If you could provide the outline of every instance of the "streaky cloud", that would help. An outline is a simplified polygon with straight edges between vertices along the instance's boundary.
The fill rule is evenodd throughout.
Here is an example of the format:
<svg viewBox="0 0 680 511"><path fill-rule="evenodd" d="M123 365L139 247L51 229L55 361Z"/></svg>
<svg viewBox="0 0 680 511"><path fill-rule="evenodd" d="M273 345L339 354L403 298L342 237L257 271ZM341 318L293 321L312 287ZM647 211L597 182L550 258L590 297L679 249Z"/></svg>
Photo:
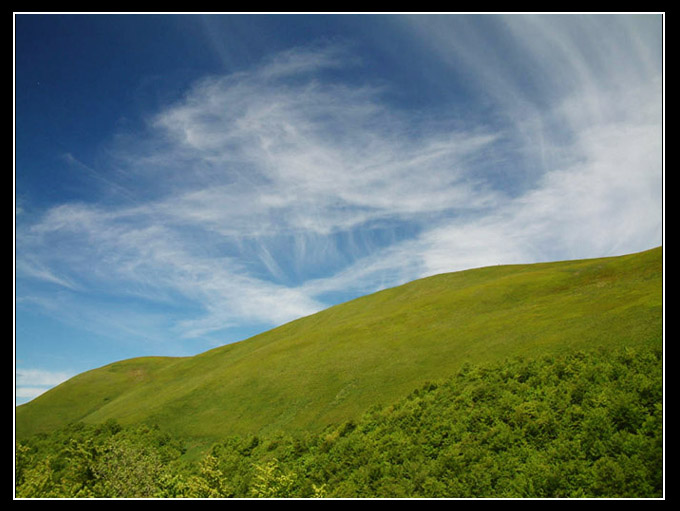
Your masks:
<svg viewBox="0 0 680 511"><path fill-rule="evenodd" d="M112 149L126 178L126 202L65 203L54 207L18 234L18 258L28 261L16 269L24 276L69 285L75 296L98 291L186 307L190 313L172 319L168 332L180 338L196 338L236 328L245 323L277 324L319 311L341 297L347 298L431 274L491 264L609 255L660 245L662 172L660 67L646 25L634 17L490 17L410 16L393 18L394 27L435 56L441 66L455 69L476 92L484 113L450 120L446 108L415 117L384 102L385 85L336 80L347 64L360 69L363 61L345 47L317 46L288 49L245 71L199 79L178 102L168 105L150 119L147 132Z"/></svg>

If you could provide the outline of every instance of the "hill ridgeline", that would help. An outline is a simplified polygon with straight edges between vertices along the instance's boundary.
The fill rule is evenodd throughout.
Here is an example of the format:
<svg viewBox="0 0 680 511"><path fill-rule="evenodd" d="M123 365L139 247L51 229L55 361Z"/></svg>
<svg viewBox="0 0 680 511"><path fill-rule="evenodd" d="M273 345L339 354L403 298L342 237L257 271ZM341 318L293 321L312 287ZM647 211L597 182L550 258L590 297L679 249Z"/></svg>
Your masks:
<svg viewBox="0 0 680 511"><path fill-rule="evenodd" d="M49 432L73 422L101 423L113 418L122 424L152 423L173 434L206 442L232 435L287 431L320 431L328 426L357 418L376 405L394 403L427 382L447 379L465 364L501 363L505 360L565 354L582 350L661 345L663 336L663 252L661 247L644 252L617 257L521 265L495 266L433 276L359 298L287 324L238 343L229 344L189 358L147 357L120 361L77 376L16 409L16 435L19 440L40 432Z"/></svg>

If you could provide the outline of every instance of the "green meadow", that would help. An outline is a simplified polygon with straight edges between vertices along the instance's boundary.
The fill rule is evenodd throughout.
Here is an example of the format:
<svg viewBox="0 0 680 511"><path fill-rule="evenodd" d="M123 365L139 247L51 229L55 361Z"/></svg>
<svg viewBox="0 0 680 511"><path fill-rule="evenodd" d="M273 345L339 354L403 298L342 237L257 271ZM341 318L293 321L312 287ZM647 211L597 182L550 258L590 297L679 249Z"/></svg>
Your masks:
<svg viewBox="0 0 680 511"><path fill-rule="evenodd" d="M77 376L15 410L17 439L51 431L75 422L97 425L113 418L123 425L150 424L203 446L229 435L264 434L271 432L318 432L331 425L357 418L376 405L389 405L427 382L449 377L466 364L488 364L518 357L531 358L583 350L661 345L663 332L662 309L662 247L644 252L618 257L522 265L496 266L434 276L372 294L300 319L254 337L188 358L149 357L120 361Z"/></svg>

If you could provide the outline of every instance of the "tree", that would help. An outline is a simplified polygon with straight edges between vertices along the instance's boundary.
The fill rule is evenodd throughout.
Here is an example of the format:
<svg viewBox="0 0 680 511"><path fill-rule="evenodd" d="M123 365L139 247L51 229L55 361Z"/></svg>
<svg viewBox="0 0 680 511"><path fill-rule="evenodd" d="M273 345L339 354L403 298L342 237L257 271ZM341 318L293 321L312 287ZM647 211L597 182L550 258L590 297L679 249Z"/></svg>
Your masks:
<svg viewBox="0 0 680 511"><path fill-rule="evenodd" d="M274 459L260 465L255 465L255 475L250 491L253 497L264 498L291 497L295 483L295 474L283 471L279 465L278 460Z"/></svg>
<svg viewBox="0 0 680 511"><path fill-rule="evenodd" d="M107 497L119 498L144 497L153 497L158 492L162 468L157 452L132 443L129 439L114 437L106 446L94 466L94 473L97 480L97 494Z"/></svg>

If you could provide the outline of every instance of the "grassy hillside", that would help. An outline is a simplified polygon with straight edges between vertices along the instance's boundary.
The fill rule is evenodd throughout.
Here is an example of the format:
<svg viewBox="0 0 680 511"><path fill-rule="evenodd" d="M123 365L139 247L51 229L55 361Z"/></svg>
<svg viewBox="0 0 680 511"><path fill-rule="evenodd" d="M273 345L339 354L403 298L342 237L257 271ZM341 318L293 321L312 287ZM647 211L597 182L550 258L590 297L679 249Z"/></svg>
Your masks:
<svg viewBox="0 0 680 511"><path fill-rule="evenodd" d="M320 430L327 425L358 417L375 404L393 403L427 381L443 379L456 372L464 363L491 363L518 356L531 357L597 347L648 346L662 343L662 248L657 249L622 257L525 265L499 266L434 276L357 299L285 325L252 338L187 358L143 358L118 362L78 376L17 409L16 430L18 439L74 421L98 423L114 417L122 424L150 421L175 434L211 441L225 435L272 431Z"/></svg>

